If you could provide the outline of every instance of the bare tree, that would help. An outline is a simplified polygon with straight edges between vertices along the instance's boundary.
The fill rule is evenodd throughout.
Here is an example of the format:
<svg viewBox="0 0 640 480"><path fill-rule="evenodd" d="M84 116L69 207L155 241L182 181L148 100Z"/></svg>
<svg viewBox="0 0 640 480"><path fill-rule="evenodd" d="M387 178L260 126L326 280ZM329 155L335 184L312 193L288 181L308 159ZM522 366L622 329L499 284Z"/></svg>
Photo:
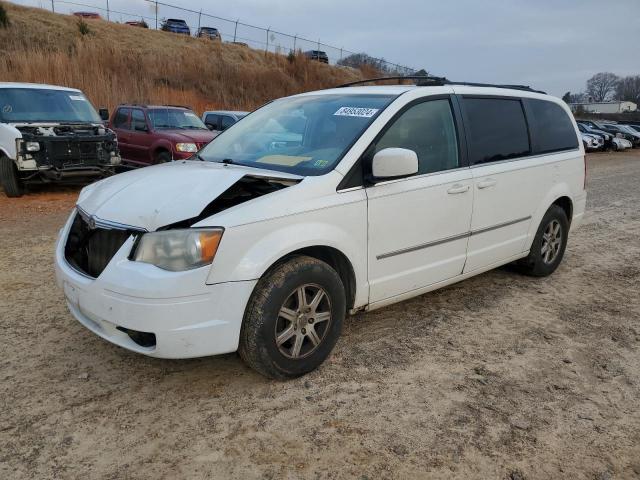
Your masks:
<svg viewBox="0 0 640 480"><path fill-rule="evenodd" d="M620 79L616 86L616 99L624 101L630 101L638 103L640 100L640 75L633 76L628 76Z"/></svg>
<svg viewBox="0 0 640 480"><path fill-rule="evenodd" d="M592 98L596 102L601 102L609 100L613 95L616 89L617 84L620 79L615 74L608 72L600 72L591 77L586 84L587 95Z"/></svg>

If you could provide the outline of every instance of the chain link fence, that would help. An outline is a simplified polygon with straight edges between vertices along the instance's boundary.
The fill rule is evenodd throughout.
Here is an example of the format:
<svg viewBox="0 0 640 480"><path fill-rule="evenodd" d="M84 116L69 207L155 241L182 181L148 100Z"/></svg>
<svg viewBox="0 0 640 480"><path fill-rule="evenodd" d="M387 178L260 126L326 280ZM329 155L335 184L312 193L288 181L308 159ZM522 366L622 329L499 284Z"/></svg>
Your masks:
<svg viewBox="0 0 640 480"><path fill-rule="evenodd" d="M129 21L144 21L151 29L160 29L167 18L178 18L184 20L191 30L191 35L195 36L201 27L210 27L217 28L225 42L234 42L244 44L249 47L284 55L297 52L321 51L326 53L329 63L335 65L347 62L346 58L357 53L355 52L327 44L320 40L310 39L300 35L280 32L270 27L266 28L246 23L238 19L230 19L214 15L203 10L195 10L155 0L145 0L136 3L137 11L123 11L110 8L109 0L86 0L82 1L60 0L13 0L18 4L48 9L58 13L69 14L82 11L97 13L105 20L123 23ZM367 56L365 63L386 74L407 75L415 73L414 69L379 58Z"/></svg>

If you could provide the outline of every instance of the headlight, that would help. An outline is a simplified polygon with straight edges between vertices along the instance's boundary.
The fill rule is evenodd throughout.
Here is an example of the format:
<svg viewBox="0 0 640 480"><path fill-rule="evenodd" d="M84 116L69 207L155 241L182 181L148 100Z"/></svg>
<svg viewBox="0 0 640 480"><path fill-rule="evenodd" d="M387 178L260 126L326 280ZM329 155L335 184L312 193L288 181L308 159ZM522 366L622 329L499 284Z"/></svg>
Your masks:
<svg viewBox="0 0 640 480"><path fill-rule="evenodd" d="M176 151L180 152L184 152L193 153L197 152L197 148L195 143L177 143L176 146Z"/></svg>
<svg viewBox="0 0 640 480"><path fill-rule="evenodd" d="M31 152L35 152L40 150L40 146L39 142L29 141L25 143L25 147L27 151Z"/></svg>
<svg viewBox="0 0 640 480"><path fill-rule="evenodd" d="M152 264L160 268L171 271L183 271L197 268L206 265L211 264L215 256L224 230L220 228L213 229L196 229L174 230L146 233L142 235L133 253L133 260Z"/></svg>

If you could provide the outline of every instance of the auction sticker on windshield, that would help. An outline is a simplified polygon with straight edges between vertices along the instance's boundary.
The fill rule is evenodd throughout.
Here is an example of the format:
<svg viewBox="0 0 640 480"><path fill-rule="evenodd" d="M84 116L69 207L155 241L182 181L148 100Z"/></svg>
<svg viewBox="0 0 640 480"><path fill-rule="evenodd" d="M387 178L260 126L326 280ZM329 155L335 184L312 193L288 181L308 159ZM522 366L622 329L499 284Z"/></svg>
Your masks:
<svg viewBox="0 0 640 480"><path fill-rule="evenodd" d="M342 116L355 117L370 118L374 116L378 111L380 109L357 107L346 107L346 106L338 109L334 114L334 116Z"/></svg>

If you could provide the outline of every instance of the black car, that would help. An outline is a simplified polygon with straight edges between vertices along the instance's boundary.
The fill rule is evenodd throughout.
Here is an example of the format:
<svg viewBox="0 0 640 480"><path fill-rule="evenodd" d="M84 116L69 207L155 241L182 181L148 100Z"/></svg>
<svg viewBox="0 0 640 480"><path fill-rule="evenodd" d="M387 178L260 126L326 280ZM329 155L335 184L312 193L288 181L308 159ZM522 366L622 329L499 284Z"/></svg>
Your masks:
<svg viewBox="0 0 640 480"><path fill-rule="evenodd" d="M162 30L174 33L189 35L191 35L190 29L185 21L181 19L166 19L163 23L161 27Z"/></svg>
<svg viewBox="0 0 640 480"><path fill-rule="evenodd" d="M640 133L633 133L634 129L625 125L612 124L606 123L601 124L602 129L615 135L624 138L632 143L632 146L635 148L640 146Z"/></svg>
<svg viewBox="0 0 640 480"><path fill-rule="evenodd" d="M209 27L200 27L197 33L197 37L203 38L207 38L213 40L220 41L222 40L220 32L217 28Z"/></svg>
<svg viewBox="0 0 640 480"><path fill-rule="evenodd" d="M304 52L304 54L308 59L318 61L322 63L328 64L329 62L328 56L326 52L319 50L312 50Z"/></svg>

